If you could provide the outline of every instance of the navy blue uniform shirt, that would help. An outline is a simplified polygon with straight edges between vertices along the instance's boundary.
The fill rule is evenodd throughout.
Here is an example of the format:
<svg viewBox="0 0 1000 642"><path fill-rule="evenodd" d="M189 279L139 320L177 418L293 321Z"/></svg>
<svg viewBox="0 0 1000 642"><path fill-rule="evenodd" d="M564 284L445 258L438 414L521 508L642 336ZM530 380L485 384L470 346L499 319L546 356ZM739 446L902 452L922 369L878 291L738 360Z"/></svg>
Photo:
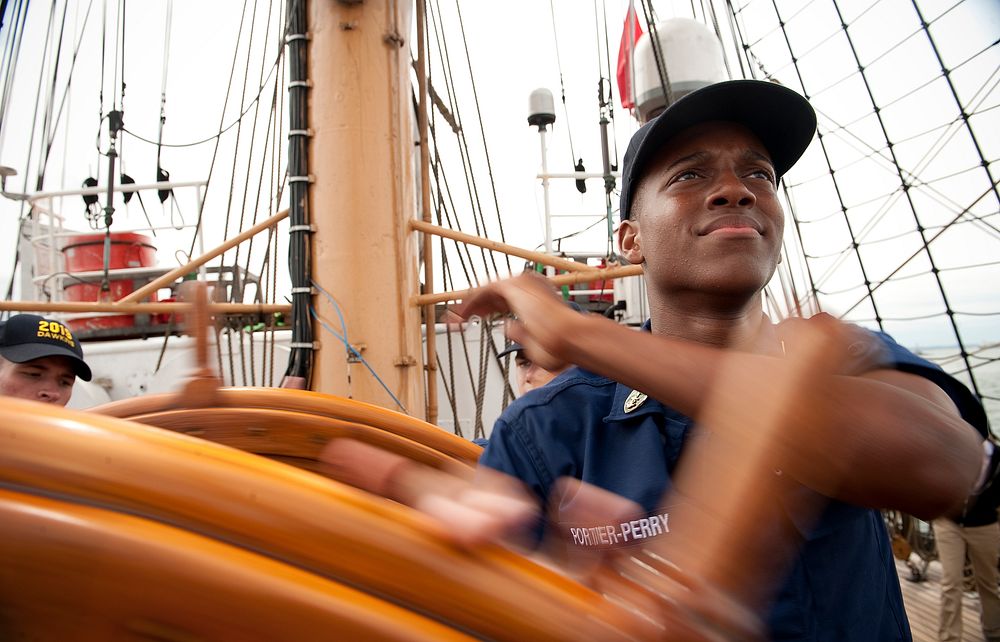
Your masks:
<svg viewBox="0 0 1000 642"><path fill-rule="evenodd" d="M692 420L651 398L630 412L625 411L626 400L632 390L609 379L575 367L512 403L497 421L480 463L521 479L544 502L557 478L568 475L616 493L641 504L654 519L692 425ZM818 522L803 520L795 509L796 499L813 492L790 481L780 506L786 527L800 530L802 544L766 618L772 639L814 641L878 641L911 640L886 528L879 512L831 500ZM901 347L885 334L874 333L886 347L883 365L926 377L941 386L956 403L968 422L984 412L967 389L935 365ZM593 532L595 542L609 534Z"/></svg>

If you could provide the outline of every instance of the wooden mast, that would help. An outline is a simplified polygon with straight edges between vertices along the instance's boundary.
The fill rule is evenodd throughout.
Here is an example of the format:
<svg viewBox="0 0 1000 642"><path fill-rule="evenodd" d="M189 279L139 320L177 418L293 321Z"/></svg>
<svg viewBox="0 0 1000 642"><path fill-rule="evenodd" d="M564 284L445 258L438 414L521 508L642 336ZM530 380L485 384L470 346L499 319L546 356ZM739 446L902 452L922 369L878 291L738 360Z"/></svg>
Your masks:
<svg viewBox="0 0 1000 642"><path fill-rule="evenodd" d="M393 394L411 415L423 418L425 404L421 352L420 310L409 302L418 289L417 241L406 225L415 212L414 147L408 39L412 4L404 0L359 3L327 0L309 3L309 124L312 131L309 155L311 182L309 197L315 230L312 246L312 278L336 300L336 306L321 292L312 297L316 313L333 330L342 333L337 305L346 325L347 338L393 395L321 323L313 322L314 336L319 343L313 363L312 388L400 410Z"/></svg>

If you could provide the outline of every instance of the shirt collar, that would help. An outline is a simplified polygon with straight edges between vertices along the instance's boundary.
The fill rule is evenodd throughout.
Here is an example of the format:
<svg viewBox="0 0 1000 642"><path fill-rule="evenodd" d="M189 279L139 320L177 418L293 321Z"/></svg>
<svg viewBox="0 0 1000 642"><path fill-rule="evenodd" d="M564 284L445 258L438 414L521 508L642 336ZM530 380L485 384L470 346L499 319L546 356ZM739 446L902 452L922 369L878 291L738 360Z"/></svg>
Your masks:
<svg viewBox="0 0 1000 642"><path fill-rule="evenodd" d="M636 406L635 401L628 398L635 392L632 388L620 383L616 383L616 388L608 415L604 419L605 423L616 422L627 422L638 421L650 415L659 414L680 421L687 420L686 416L666 406L652 397L647 397ZM641 331L651 332L651 321L647 320L641 327ZM670 367L670 364L664 364L664 367ZM635 409L625 410L630 407Z"/></svg>
<svg viewBox="0 0 1000 642"><path fill-rule="evenodd" d="M610 422L630 421L653 414L661 414L670 419L681 421L688 420L686 416L668 407L650 396L637 405L634 399L630 400L633 389L620 383L617 383L612 405L603 421ZM761 353L779 356L782 352L782 346L775 328L765 314L757 338L757 348ZM641 327L642 332L651 332L651 319L647 319ZM670 368L670 363L662 364L666 368Z"/></svg>

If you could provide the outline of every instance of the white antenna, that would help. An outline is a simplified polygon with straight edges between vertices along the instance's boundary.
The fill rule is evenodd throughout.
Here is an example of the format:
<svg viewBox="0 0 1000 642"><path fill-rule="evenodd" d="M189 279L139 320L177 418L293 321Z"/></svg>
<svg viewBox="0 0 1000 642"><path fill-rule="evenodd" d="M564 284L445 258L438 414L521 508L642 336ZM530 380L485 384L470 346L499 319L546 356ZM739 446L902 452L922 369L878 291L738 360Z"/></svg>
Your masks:
<svg viewBox="0 0 1000 642"><path fill-rule="evenodd" d="M547 154L546 135L547 127L556 121L553 95L548 89L540 88L531 92L529 99L529 110L528 121L529 125L537 127L540 138L542 169L542 178L544 209L545 254L552 255L552 233L549 192L549 181L547 165ZM550 276L554 275L554 268L546 265L546 273Z"/></svg>

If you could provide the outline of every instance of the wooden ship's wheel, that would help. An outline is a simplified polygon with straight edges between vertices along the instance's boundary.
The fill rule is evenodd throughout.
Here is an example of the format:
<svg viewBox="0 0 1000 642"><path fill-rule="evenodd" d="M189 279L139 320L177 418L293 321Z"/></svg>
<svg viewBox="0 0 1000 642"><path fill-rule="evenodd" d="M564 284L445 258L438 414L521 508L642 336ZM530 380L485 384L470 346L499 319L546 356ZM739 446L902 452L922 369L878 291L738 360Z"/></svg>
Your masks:
<svg viewBox="0 0 1000 642"><path fill-rule="evenodd" d="M323 472L317 460L321 449L333 438L350 437L438 468L450 465L473 466L481 451L480 447L418 419L373 405L331 395L298 390L273 388L220 388L220 382L209 365L208 328L210 324L207 293L204 284L192 282L184 294L194 302L188 327L194 339L195 371L179 392L132 398L94 408L93 412L180 432L318 472Z"/></svg>
<svg viewBox="0 0 1000 642"><path fill-rule="evenodd" d="M480 448L421 421L370 405L318 393L275 389L222 389L208 367L205 331L199 331L196 358L199 368L180 393L130 399L86 413L6 398L0 409L0 557L0 640L155 640L159 641L365 639L432 640L479 638L518 640L578 639L583 621L594 639L622 639L634 635L634 616L584 586L496 545L469 550L453 543L436 523L414 510L316 474L320 449L332 438L350 436L436 468L473 466ZM195 328L207 326L202 292L201 318Z"/></svg>
<svg viewBox="0 0 1000 642"><path fill-rule="evenodd" d="M480 447L421 420L373 405L335 396L305 391L269 388L222 388L213 393L213 405L198 407L180 407L181 398L173 394L150 395L112 403L96 408L95 412L187 434L318 472L323 472L317 461L320 450L333 438L350 437L438 468L448 465L474 466L481 451Z"/></svg>
<svg viewBox="0 0 1000 642"><path fill-rule="evenodd" d="M413 510L288 465L191 436L112 417L10 400L0 410L0 553L8 563L0 566L0 635L3 639L148 640L451 639L467 636L514 640L578 638L582 620L595 639L618 639L627 636L619 626L630 617L595 592L495 545L471 551L450 543L437 526ZM288 434L303 430L349 430L372 438L373 431L286 410L266 417L279 421L297 416ZM429 462L457 459L416 440L397 435L383 442ZM281 452L295 459L306 459L315 446L307 436ZM240 413L203 411L214 426L231 426ZM218 428L222 438L240 441L239 431ZM253 434L246 445L264 449ZM245 410L260 421L260 407ZM289 396L303 402L308 392Z"/></svg>

